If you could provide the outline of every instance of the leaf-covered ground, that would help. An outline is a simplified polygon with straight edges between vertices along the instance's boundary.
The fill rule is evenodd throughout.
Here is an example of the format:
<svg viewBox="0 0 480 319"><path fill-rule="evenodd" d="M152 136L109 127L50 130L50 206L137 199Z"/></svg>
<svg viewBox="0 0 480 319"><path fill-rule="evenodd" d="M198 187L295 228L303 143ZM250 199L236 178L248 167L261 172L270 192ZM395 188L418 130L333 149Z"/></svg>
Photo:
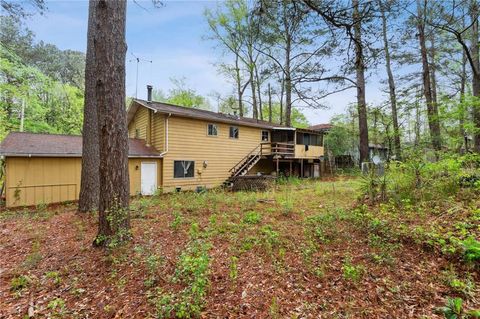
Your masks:
<svg viewBox="0 0 480 319"><path fill-rule="evenodd" d="M448 206L426 206L418 213L412 206L401 212L387 205L371 207L356 205L359 194L359 181L355 179L338 179L334 181L304 181L282 185L271 191L260 193L233 193L213 190L203 194L187 193L169 194L134 200L132 204L132 223L133 241L109 253L92 247L92 241L96 234L96 216L76 214L74 205L0 212L0 318L21 318L25 316L61 318L143 318L185 316L199 316L205 318L442 318L437 308L444 306L448 297L461 297L465 309L478 308L480 301L478 267L437 247L443 234L455 235L460 223L467 224L458 236L478 235L477 196L471 195L467 203L461 199L451 199Z"/></svg>

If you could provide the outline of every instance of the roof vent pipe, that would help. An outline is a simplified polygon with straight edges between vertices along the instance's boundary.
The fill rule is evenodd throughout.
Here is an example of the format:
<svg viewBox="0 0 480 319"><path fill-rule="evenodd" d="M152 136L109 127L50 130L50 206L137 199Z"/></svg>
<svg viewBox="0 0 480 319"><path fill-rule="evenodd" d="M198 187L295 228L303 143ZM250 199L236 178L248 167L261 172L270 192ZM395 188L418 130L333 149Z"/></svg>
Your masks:
<svg viewBox="0 0 480 319"><path fill-rule="evenodd" d="M152 85L147 85L147 102L150 102L148 103L152 102L152 89L153 89Z"/></svg>

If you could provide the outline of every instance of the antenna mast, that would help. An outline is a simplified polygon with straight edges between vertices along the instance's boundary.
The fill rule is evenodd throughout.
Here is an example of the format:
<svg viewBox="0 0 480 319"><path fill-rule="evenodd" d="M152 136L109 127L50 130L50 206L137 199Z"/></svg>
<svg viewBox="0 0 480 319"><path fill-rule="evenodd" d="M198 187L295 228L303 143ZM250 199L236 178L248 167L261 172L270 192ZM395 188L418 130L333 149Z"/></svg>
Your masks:
<svg viewBox="0 0 480 319"><path fill-rule="evenodd" d="M153 61L151 60L144 59L137 56L132 52L131 53L131 54L134 58L128 61L131 62L135 61L136 63L136 83L135 98L139 97L138 96L138 82L139 68L139 64L140 62L144 62L153 63Z"/></svg>

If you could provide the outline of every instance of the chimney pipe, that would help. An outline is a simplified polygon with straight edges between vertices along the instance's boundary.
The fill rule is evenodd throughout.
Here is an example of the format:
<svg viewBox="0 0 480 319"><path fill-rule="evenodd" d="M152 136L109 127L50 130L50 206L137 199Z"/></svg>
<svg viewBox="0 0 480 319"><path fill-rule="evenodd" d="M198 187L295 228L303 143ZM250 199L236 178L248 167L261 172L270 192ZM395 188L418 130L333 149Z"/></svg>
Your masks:
<svg viewBox="0 0 480 319"><path fill-rule="evenodd" d="M152 102L152 89L153 89L152 85L147 85L147 102L150 102L148 103Z"/></svg>

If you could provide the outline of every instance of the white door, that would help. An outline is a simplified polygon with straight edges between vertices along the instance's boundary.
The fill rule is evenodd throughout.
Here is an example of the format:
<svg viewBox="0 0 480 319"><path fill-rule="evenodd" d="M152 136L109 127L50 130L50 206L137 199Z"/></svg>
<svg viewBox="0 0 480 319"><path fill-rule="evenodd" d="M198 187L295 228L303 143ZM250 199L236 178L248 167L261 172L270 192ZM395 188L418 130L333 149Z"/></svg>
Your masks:
<svg viewBox="0 0 480 319"><path fill-rule="evenodd" d="M153 162L142 162L141 165L141 194L144 195L153 195L155 192L157 188L157 164Z"/></svg>

